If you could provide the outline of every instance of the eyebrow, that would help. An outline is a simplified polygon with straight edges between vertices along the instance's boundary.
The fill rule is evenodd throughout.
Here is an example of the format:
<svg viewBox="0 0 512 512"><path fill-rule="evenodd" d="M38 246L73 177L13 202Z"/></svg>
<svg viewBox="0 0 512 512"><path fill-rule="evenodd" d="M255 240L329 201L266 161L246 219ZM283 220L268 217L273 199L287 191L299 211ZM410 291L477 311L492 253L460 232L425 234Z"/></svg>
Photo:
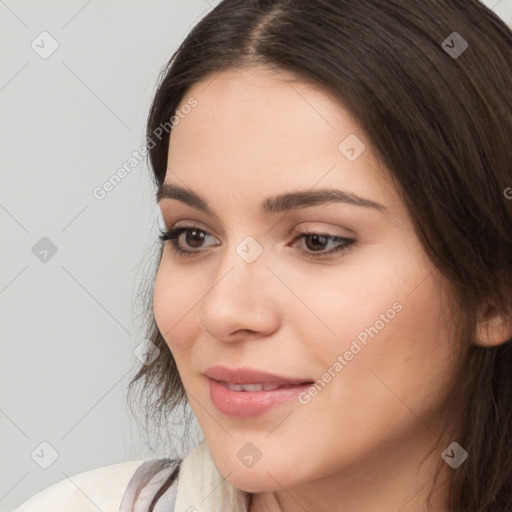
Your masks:
<svg viewBox="0 0 512 512"><path fill-rule="evenodd" d="M279 195L266 198L261 204L262 211L266 214L272 214L330 203L342 203L369 209L373 209L384 212L388 209L381 204L354 194L335 189L323 189L314 191L310 190L286 193ZM182 202L198 210L207 214L214 215L213 211L205 199L191 190L179 186L175 184L163 183L159 188L156 194L156 199L158 204L162 199L174 199Z"/></svg>

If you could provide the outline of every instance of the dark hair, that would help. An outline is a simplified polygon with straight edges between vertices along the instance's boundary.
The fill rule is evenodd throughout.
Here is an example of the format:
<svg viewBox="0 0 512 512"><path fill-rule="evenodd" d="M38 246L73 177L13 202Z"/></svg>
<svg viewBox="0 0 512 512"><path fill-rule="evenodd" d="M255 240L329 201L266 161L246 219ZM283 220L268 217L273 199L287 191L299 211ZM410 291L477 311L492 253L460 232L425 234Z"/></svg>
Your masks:
<svg viewBox="0 0 512 512"><path fill-rule="evenodd" d="M512 203L505 192L512 184L512 31L495 13L476 0L224 0L192 29L164 69L150 112L147 127L147 141L153 140L155 130L169 122L192 85L226 69L246 69L258 64L317 85L340 101L359 123L381 161L389 170L393 181L410 214L418 237L431 261L452 286L451 302L461 351L461 372L447 408L447 424L456 440L470 455L449 477L450 512L501 512L512 509L512 344L510 339L493 347L476 346L476 325L484 305L502 314L507 320L511 317L512 263ZM157 413L167 415L187 400L173 357L155 322L147 292L148 337L161 353L153 362L142 366L129 385L144 381L144 391L156 392L156 400L145 399L147 418ZM149 157L157 187L163 183L166 172L170 131L150 148ZM461 36L469 45L462 54L449 53ZM439 457L439 469L433 481L433 489L444 461Z"/></svg>

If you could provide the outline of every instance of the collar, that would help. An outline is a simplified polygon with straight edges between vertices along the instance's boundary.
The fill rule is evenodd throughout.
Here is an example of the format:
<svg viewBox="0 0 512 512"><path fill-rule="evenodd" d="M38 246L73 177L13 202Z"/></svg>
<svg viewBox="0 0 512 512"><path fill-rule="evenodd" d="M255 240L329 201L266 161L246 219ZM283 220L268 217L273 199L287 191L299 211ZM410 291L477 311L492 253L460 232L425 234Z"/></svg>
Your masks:
<svg viewBox="0 0 512 512"><path fill-rule="evenodd" d="M188 456L183 459L178 477L178 483L175 512L217 512L221 511L240 512L248 512L250 494L233 486L221 475L216 466L206 441L202 441Z"/></svg>

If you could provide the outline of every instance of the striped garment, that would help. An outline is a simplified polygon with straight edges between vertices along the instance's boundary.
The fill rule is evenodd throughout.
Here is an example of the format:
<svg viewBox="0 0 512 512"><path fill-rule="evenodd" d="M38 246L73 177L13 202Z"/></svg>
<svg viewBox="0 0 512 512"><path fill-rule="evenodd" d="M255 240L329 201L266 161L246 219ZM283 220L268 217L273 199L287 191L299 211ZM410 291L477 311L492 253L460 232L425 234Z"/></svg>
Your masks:
<svg viewBox="0 0 512 512"><path fill-rule="evenodd" d="M168 512L173 511L176 503L178 483L178 473L180 469L181 461L174 461L170 459L157 459L159 460L147 461L139 466L128 484L120 506L119 512ZM155 508L150 508L154 499L156 502Z"/></svg>

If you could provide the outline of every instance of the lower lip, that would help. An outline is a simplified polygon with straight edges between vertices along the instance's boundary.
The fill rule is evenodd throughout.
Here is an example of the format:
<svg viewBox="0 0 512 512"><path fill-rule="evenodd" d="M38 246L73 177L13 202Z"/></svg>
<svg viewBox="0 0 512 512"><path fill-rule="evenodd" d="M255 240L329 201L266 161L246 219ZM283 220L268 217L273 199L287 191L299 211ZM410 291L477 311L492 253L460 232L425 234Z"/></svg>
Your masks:
<svg viewBox="0 0 512 512"><path fill-rule="evenodd" d="M268 391L233 391L223 385L218 381L208 378L209 382L211 399L220 412L233 417L252 417L264 413L279 404L287 402L297 398L299 394L311 387L312 383Z"/></svg>

